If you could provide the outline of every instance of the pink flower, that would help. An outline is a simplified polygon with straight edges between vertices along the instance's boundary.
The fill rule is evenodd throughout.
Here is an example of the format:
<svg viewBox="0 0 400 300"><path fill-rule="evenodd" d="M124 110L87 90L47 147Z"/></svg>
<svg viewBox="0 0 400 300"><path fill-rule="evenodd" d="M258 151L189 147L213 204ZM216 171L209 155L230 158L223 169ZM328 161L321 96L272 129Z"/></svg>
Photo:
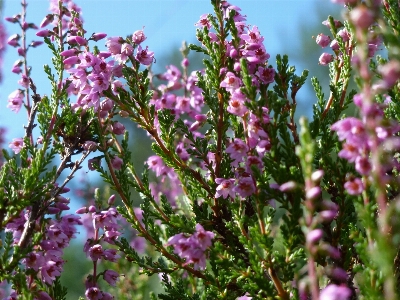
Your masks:
<svg viewBox="0 0 400 300"><path fill-rule="evenodd" d="M350 18L354 25L362 29L368 29L374 22L374 12L372 11L364 5L360 5L350 11Z"/></svg>
<svg viewBox="0 0 400 300"><path fill-rule="evenodd" d="M125 132L125 128L123 124L119 122L115 122L112 126L112 131L114 134L119 135L123 134Z"/></svg>
<svg viewBox="0 0 400 300"><path fill-rule="evenodd" d="M344 185L345 188L350 195L360 195L364 190L364 185L361 179L359 178L354 178L354 179L347 181Z"/></svg>
<svg viewBox="0 0 400 300"><path fill-rule="evenodd" d="M18 89L11 93L8 97L8 103L7 107L9 108L16 113L18 113L23 103L23 101L24 93L20 90Z"/></svg>
<svg viewBox="0 0 400 300"><path fill-rule="evenodd" d="M307 243L311 244L315 244L319 242L323 236L323 230L319 229L315 229L307 233L306 238Z"/></svg>
<svg viewBox="0 0 400 300"><path fill-rule="evenodd" d="M241 81L239 77L238 76L237 78L235 74L231 72L227 72L227 73L224 80L222 81L220 85L221 87L225 87L227 91L232 92L239 88L241 84Z"/></svg>
<svg viewBox="0 0 400 300"><path fill-rule="evenodd" d="M120 37L111 37L107 39L106 46L109 51L112 55L120 54L121 52L121 48L123 41L124 40Z"/></svg>
<svg viewBox="0 0 400 300"><path fill-rule="evenodd" d="M148 50L148 47L145 48L147 49L142 49L142 48L139 44L136 55L135 57L137 61L144 65L149 65L153 62L154 58L154 52Z"/></svg>
<svg viewBox="0 0 400 300"><path fill-rule="evenodd" d="M105 33L94 33L91 37L92 40L97 41L98 41L106 37L108 35Z"/></svg>
<svg viewBox="0 0 400 300"><path fill-rule="evenodd" d="M349 32L348 32L346 28L339 30L337 34L341 37L344 42L349 41L351 36Z"/></svg>
<svg viewBox="0 0 400 300"><path fill-rule="evenodd" d="M352 293L351 291L347 286L343 285L339 286L340 285L330 284L321 291L319 300L345 300L350 299L351 295L352 297Z"/></svg>
<svg viewBox="0 0 400 300"><path fill-rule="evenodd" d="M234 188L233 190L237 193L243 198L249 197L250 196L255 192L255 188L253 180L251 177L241 177L240 179L239 177L238 183Z"/></svg>
<svg viewBox="0 0 400 300"><path fill-rule="evenodd" d="M146 41L146 37L143 30L138 30L134 32L132 36L132 42L138 45L142 43L145 39Z"/></svg>
<svg viewBox="0 0 400 300"><path fill-rule="evenodd" d="M218 185L219 184L217 188L216 187L216 192L215 197L218 198L222 196L223 198L227 198L229 195L233 200L235 197L235 192L233 191L235 180L236 179L228 179L220 178L216 178L215 181Z"/></svg>
<svg viewBox="0 0 400 300"><path fill-rule="evenodd" d="M275 71L273 68L265 68L260 66L257 71L256 74L261 82L261 83L266 84L272 83L274 81Z"/></svg>
<svg viewBox="0 0 400 300"><path fill-rule="evenodd" d="M323 53L320 57L319 60L319 64L323 65L327 65L332 62L334 58L333 55L327 53Z"/></svg>
<svg viewBox="0 0 400 300"><path fill-rule="evenodd" d="M212 240L214 237L215 236L213 232L208 231L204 230L203 226L199 224L196 224L196 232L191 236L196 239L199 244L200 249L204 251L212 245Z"/></svg>
<svg viewBox="0 0 400 300"><path fill-rule="evenodd" d="M120 170L123 164L123 160L120 158L116 156L117 157L114 157L111 161L112 167L116 170Z"/></svg>
<svg viewBox="0 0 400 300"><path fill-rule="evenodd" d="M103 250L101 245L100 244L96 244L91 247L90 247L88 252L90 257L93 261L96 261L100 259L103 255Z"/></svg>
<svg viewBox="0 0 400 300"><path fill-rule="evenodd" d="M396 82L400 77L400 63L396 60L392 60L390 61L384 65L380 65L378 68L379 73L382 75L383 83L384 81L384 86L387 88L391 88Z"/></svg>
<svg viewBox="0 0 400 300"><path fill-rule="evenodd" d="M195 24L196 27L207 27L209 29L211 28L211 24L208 19L208 14L204 14L200 16L200 20L197 22Z"/></svg>
<svg viewBox="0 0 400 300"><path fill-rule="evenodd" d="M321 33L321 34L318 35L316 39L316 43L323 48L327 47L329 44L331 40L330 37L325 35Z"/></svg>
<svg viewBox="0 0 400 300"><path fill-rule="evenodd" d="M227 111L232 114L241 117L243 117L248 111L247 107L245 105L246 98L240 90L238 89L232 93L231 99L229 101L229 106L227 107Z"/></svg>
<svg viewBox="0 0 400 300"><path fill-rule="evenodd" d="M233 159L232 165L236 166L241 162L243 158L246 154L249 149L244 141L238 138L235 138L233 142L226 148L226 153L230 154L231 159Z"/></svg>
<svg viewBox="0 0 400 300"><path fill-rule="evenodd" d="M18 154L24 146L24 143L22 138L14 138L10 144L9 142L9 147L12 149L15 154Z"/></svg>
<svg viewBox="0 0 400 300"><path fill-rule="evenodd" d="M247 34L244 34L240 35L240 38L247 42L249 44L258 43L262 43L264 40L265 39L261 36L257 26L253 26L252 30L249 30Z"/></svg>

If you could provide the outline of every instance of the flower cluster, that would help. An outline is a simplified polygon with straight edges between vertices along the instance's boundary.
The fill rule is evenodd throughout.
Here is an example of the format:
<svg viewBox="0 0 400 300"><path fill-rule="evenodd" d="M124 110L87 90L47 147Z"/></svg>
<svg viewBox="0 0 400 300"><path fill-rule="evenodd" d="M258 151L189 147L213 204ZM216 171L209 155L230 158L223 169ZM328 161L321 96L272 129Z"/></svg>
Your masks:
<svg viewBox="0 0 400 300"><path fill-rule="evenodd" d="M174 246L174 252L182 258L185 259L185 264L193 264L195 270L201 269L205 269L206 265L206 256L205 252L212 244L212 240L214 237L214 233L209 231L204 230L203 226L196 224L195 230L196 230L193 234L188 237L182 233L172 236L168 241L167 246Z"/></svg>
<svg viewBox="0 0 400 300"><path fill-rule="evenodd" d="M105 270L100 274L96 274L98 262L102 259L106 261L115 262L120 258L115 248L109 248L107 249L102 246L102 242L111 245L115 245L115 241L121 236L121 228L118 222L120 216L113 206L115 199L115 195L112 195L107 202L109 206L108 210L98 211L94 205L78 209L76 213L81 214L90 214L90 218L92 221L92 228L89 229L89 232L93 232L94 236L88 239L84 246L84 251L88 257L92 260L94 265L93 274L88 276L85 283L86 287L85 297L90 300L104 299L102 300L114 299L114 297L109 293L100 290L97 282L99 275L102 275L105 281L112 286L115 286L116 282L120 275L116 271L109 269Z"/></svg>
<svg viewBox="0 0 400 300"><path fill-rule="evenodd" d="M57 217L43 220L44 234L42 239L39 244L34 247L32 252L30 252L22 262L25 267L27 274L37 274L27 276L27 283L32 293L36 295L37 299L51 299L45 291L37 290L33 283L36 276L44 283L51 285L61 274L63 270L63 266L65 262L62 257L64 249L69 246L71 240L77 232L76 225L83 225L79 217L72 214L60 216L60 212L69 210L69 205L70 200L60 195L56 197L55 201L49 205L47 213ZM29 216L32 212L29 208L25 212L21 212L19 216L7 224L5 231L13 234L14 245L21 245L21 237L25 234L26 226L29 222ZM64 194L69 191L68 187L63 189ZM34 226L39 227L40 222L36 221Z"/></svg>

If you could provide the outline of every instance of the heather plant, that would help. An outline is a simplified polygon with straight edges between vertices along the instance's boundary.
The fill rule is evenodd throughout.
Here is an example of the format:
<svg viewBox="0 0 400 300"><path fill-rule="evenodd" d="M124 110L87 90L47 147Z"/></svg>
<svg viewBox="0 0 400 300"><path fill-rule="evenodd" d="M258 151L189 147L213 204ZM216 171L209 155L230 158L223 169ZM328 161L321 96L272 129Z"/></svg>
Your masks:
<svg viewBox="0 0 400 300"><path fill-rule="evenodd" d="M325 96L317 78L310 78L316 95L311 122L303 117L296 121L297 94L308 79L308 71L297 72L287 55L277 54L273 60L257 26L248 24L240 8L223 0L211 0L212 13L203 14L195 25L198 44L181 45L181 66L167 65L165 73L155 75L152 69L158 55L147 47L144 28L126 36L109 37L104 33L87 34L80 9L72 0L50 0L50 11L39 26L28 22L28 2L23 0L20 13L4 19L20 29L6 40L21 56L11 70L20 76L19 87L7 97L10 113L28 112L24 136L14 138L3 151L0 173L0 295L5 299L68 299L68 292L61 282L65 261L62 255L78 231L86 231L87 238L82 250L93 267L84 280L82 299L322 299L398 299L400 290L399 185L400 113L398 83L400 77L399 6L395 0L333 1L344 5L342 21L330 17L321 23L330 29L330 35L319 34L314 41L327 51L314 61L325 67L330 76L329 95ZM74 213L70 212L68 193L72 182L80 169L100 175L106 188L78 190L87 202ZM38 91L29 66L29 48L49 47L53 56L44 68L51 85L51 91ZM125 126L130 123L141 128L152 141L152 151L145 163L144 173L139 174L132 158L134 147ZM203 54L203 70L191 70L188 55L191 50ZM27 41L27 32L34 30L39 40ZM4 33L0 24L0 56ZM353 80L356 84L355 91L348 88ZM134 192L141 197L139 207ZM151 291L155 280L160 286Z"/></svg>

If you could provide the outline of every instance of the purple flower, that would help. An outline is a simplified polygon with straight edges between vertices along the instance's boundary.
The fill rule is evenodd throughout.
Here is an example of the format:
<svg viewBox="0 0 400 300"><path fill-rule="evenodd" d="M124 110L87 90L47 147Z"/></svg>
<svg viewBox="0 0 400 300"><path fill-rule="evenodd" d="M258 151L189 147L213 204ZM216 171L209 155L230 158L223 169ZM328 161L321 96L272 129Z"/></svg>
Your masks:
<svg viewBox="0 0 400 300"><path fill-rule="evenodd" d="M205 231L202 225L198 224L196 224L195 229L196 227L196 232L193 234L191 238L193 238L198 242L200 249L204 251L212 245L212 240L214 237L215 236L213 232L207 231Z"/></svg>
<svg viewBox="0 0 400 300"><path fill-rule="evenodd" d="M11 93L8 97L8 103L7 107L9 108L16 113L18 113L23 103L23 101L24 93L20 90L18 89Z"/></svg>
<svg viewBox="0 0 400 300"><path fill-rule="evenodd" d="M274 81L275 71L273 68L265 68L260 66L257 71L256 74L258 77L261 83L266 84L272 83Z"/></svg>
<svg viewBox="0 0 400 300"><path fill-rule="evenodd" d="M200 16L200 20L197 22L195 24L196 27L207 27L209 29L211 28L211 24L208 19L208 14L204 14Z"/></svg>
<svg viewBox="0 0 400 300"><path fill-rule="evenodd" d="M146 37L143 30L138 30L134 32L132 36L132 42L138 45L142 43L145 39L146 41Z"/></svg>
<svg viewBox="0 0 400 300"><path fill-rule="evenodd" d="M327 47L329 44L331 40L330 37L325 35L321 33L321 34L318 35L316 39L316 43L323 48Z"/></svg>
<svg viewBox="0 0 400 300"><path fill-rule="evenodd" d="M102 299L103 297L101 290L97 287L91 287L86 290L85 295L88 300L95 300Z"/></svg>
<svg viewBox="0 0 400 300"><path fill-rule="evenodd" d="M90 257L90 258L94 261L100 260L103 255L103 249L101 245L100 244L96 244L91 247L90 247L88 252Z"/></svg>
<svg viewBox="0 0 400 300"><path fill-rule="evenodd" d="M106 42L106 46L109 52L113 55L120 54L121 52L121 48L123 41L124 40L120 37L109 37Z"/></svg>
<svg viewBox="0 0 400 300"><path fill-rule="evenodd" d="M103 275L103 278L106 282L112 286L115 286L116 284L116 282L119 277L119 273L116 272L112 270L106 270Z"/></svg>
<svg viewBox="0 0 400 300"><path fill-rule="evenodd" d="M251 196L255 191L256 190L255 187L253 180L251 177L240 177L237 184L234 188L233 190L237 193L243 198L245 198Z"/></svg>
<svg viewBox="0 0 400 300"><path fill-rule="evenodd" d="M225 77L225 79L221 82L220 86L223 87L225 87L227 91L232 92L239 88L241 84L241 82L240 78L235 75L234 73L230 72L228 72Z"/></svg>
<svg viewBox="0 0 400 300"><path fill-rule="evenodd" d="M378 70L379 72L382 76L383 81L386 88L391 88L396 82L400 77L400 63L396 60L392 60L390 61L384 65L379 65Z"/></svg>
<svg viewBox="0 0 400 300"><path fill-rule="evenodd" d="M125 132L125 128L123 124L119 122L116 122L112 124L112 132L117 135L120 135L124 133Z"/></svg>
<svg viewBox="0 0 400 300"><path fill-rule="evenodd" d="M13 151L16 154L18 154L24 146L24 143L22 138L14 138L9 144L9 146Z"/></svg>
<svg viewBox="0 0 400 300"><path fill-rule="evenodd" d="M334 284L330 284L321 291L319 300L346 300L350 298L352 294L351 290L346 286L344 285L339 286Z"/></svg>
<svg viewBox="0 0 400 300"><path fill-rule="evenodd" d="M114 157L111 161L112 167L116 170L120 170L123 164L123 160L120 158L116 156L117 157Z"/></svg>
<svg viewBox="0 0 400 300"><path fill-rule="evenodd" d="M344 185L345 188L350 195L360 195L364 190L364 185L361 179L359 178L355 178L346 182Z"/></svg>
<svg viewBox="0 0 400 300"><path fill-rule="evenodd" d="M328 53L324 53L320 56L319 60L319 64L323 65L327 65L332 62L334 58L333 55L332 55Z"/></svg>
<svg viewBox="0 0 400 300"><path fill-rule="evenodd" d="M207 231L206 232L200 224L196 224L196 231L192 236L188 237L181 233L173 236L169 238L167 245L174 247L174 252L178 255L186 260L185 265L193 263L196 270L201 269L205 269L206 264L206 260L205 251L212 245L211 241L214 237L214 233Z"/></svg>
<svg viewBox="0 0 400 300"><path fill-rule="evenodd" d="M245 105L245 101L246 103L247 99L239 89L236 89L232 94L228 104L227 111L232 114L241 117L243 117L248 111L247 107Z"/></svg>
<svg viewBox="0 0 400 300"><path fill-rule="evenodd" d="M154 58L154 52L148 50L148 46L144 49L142 49L141 45L139 45L137 51L136 55L135 57L137 61L144 65L149 65L153 62Z"/></svg>
<svg viewBox="0 0 400 300"><path fill-rule="evenodd" d="M105 249L103 253L103 257L104 259L112 262L116 262L119 257L120 259L120 255L117 254L117 250L115 249Z"/></svg>
<svg viewBox="0 0 400 300"><path fill-rule="evenodd" d="M323 236L323 230L319 229L315 229L307 233L306 237L307 243L311 244L315 244L319 242Z"/></svg>
<svg viewBox="0 0 400 300"><path fill-rule="evenodd" d="M359 28L362 29L366 29L374 23L374 12L370 10L367 6L363 5L360 5L350 11L350 18L354 25Z"/></svg>
<svg viewBox="0 0 400 300"><path fill-rule="evenodd" d="M235 192L233 191L235 180L236 179L228 179L220 178L216 178L215 181L218 185L219 184L216 189L216 192L215 197L218 198L222 196L223 198L227 198L229 195L233 200L235 197Z"/></svg>
<svg viewBox="0 0 400 300"><path fill-rule="evenodd" d="M246 143L242 140L238 138L235 138L233 142L226 148L226 151L234 161L234 162L230 163L234 166L237 166L242 160L249 150Z"/></svg>
<svg viewBox="0 0 400 300"><path fill-rule="evenodd" d="M255 44L262 43L264 40L259 31L257 26L252 26L254 27L250 30L248 30L248 32L249 33L240 35L240 38L249 44Z"/></svg>

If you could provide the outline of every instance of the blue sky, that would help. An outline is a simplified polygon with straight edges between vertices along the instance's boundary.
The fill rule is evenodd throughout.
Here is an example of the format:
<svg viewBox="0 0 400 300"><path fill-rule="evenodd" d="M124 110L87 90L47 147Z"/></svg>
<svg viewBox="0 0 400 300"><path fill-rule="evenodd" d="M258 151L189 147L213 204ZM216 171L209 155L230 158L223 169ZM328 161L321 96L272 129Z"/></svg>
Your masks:
<svg viewBox="0 0 400 300"><path fill-rule="evenodd" d="M194 23L198 21L200 14L212 12L210 0L75 0L82 8L85 27L89 34L93 32L104 32L111 36L125 36L144 26L148 38L145 43L155 53L155 57L163 57L165 51L170 52L174 47L179 48L183 40L190 42L195 42L195 30ZM318 5L333 6L329 0L241 0L230 2L242 8L242 14L247 15L247 24L257 25L265 39L265 45L272 58L279 53L288 52L281 47L288 41L295 47L299 42L298 34L300 26L306 26L316 19L315 12ZM7 51L3 68L4 80L0 85L0 126L7 126L9 130L7 136L7 140L23 135L23 123L26 123L26 114L22 109L18 115L6 108L8 95L19 87L17 83L19 77L9 71L13 63L18 59L15 49L10 47ZM43 64L51 64L50 53L44 45L30 51L29 56L29 63L33 69L32 76L38 88L38 93L42 95L50 92L48 81L43 72ZM49 0L28 0L28 11L27 20L38 25L48 12ZM21 11L20 0L4 0L4 7L3 16L11 16ZM19 32L19 28L13 24L7 23L7 31L9 35ZM168 61L157 60L156 68L162 70ZM98 46L103 46L105 42L100 42Z"/></svg>

